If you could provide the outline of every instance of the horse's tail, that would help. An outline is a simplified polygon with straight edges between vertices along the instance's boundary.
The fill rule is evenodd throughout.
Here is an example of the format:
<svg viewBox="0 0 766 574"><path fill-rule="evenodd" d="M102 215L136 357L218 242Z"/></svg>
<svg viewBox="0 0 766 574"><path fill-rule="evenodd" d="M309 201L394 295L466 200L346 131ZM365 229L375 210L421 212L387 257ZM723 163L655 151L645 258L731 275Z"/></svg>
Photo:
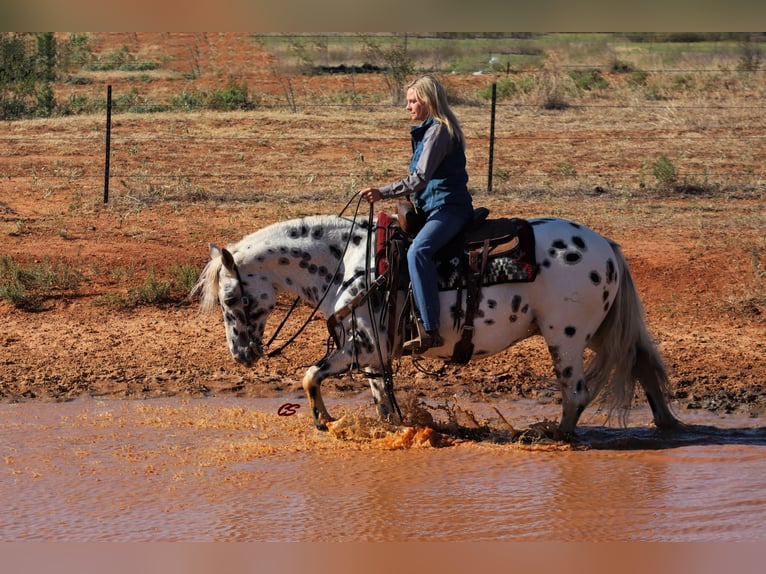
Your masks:
<svg viewBox="0 0 766 574"><path fill-rule="evenodd" d="M675 426L678 422L669 409L668 402L669 380L663 360L646 326L644 310L627 262L618 243L610 242L616 258L619 279L617 295L607 316L592 339L591 346L596 353L586 368L586 376L594 397L601 392L602 398L610 408L610 412L619 410L621 422L625 422L634 395L636 382L640 383L645 391L654 416L655 424L659 427Z"/></svg>
<svg viewBox="0 0 766 574"><path fill-rule="evenodd" d="M218 302L218 278L220 269L222 265L222 260L220 256L220 252L213 246L211 246L211 260L206 264L190 294L190 298L200 294L201 312L209 312L217 306Z"/></svg>

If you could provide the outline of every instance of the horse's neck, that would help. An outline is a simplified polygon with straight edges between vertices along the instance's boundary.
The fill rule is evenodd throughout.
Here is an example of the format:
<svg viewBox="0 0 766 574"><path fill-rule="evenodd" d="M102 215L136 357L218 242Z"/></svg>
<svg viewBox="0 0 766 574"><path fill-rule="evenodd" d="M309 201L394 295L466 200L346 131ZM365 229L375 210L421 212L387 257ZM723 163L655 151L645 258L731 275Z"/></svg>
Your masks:
<svg viewBox="0 0 766 574"><path fill-rule="evenodd" d="M254 265L268 271L280 290L291 292L316 305L326 290L336 294L328 304L332 306L338 297L344 298L344 294L354 283L364 280L364 274L369 266L365 265L367 250L367 229L340 218L307 218L280 224L271 228L271 233L253 235L251 245L257 245L253 258ZM341 279L334 279L338 272Z"/></svg>

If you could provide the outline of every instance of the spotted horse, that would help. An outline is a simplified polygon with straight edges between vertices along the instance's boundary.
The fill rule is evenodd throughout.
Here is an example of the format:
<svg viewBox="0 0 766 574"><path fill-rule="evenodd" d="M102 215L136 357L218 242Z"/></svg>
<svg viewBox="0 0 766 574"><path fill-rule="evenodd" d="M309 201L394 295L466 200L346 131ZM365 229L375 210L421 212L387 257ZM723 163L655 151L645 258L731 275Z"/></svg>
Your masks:
<svg viewBox="0 0 766 574"><path fill-rule="evenodd" d="M536 334L545 338L562 395L562 414L559 430L571 436L584 409L599 395L609 400L611 406L627 412L637 382L644 389L657 428L671 428L680 424L670 410L667 399L668 378L663 361L646 327L643 308L627 263L619 245L577 222L554 218L529 219L534 233L536 276L533 281L490 284L482 287L472 338L472 360L496 354ZM222 249L210 244L210 258L191 294L200 296L202 311L210 311L220 304L230 352L236 362L249 367L268 353L263 342L266 320L275 308L279 291L291 292L312 305L326 318L334 318L346 335L335 349L307 369L302 381L317 428L324 431L333 419L324 404L320 385L324 379L356 368L366 370L377 411L384 419L395 415L395 399L379 374L389 367L401 341L398 333L389 333L390 296L400 301L404 294L395 289L387 293L376 270L374 240L377 225L364 219L318 215L272 224ZM453 318L456 291L440 290L443 347L429 349L423 356L450 361L450 352L462 337L461 327Z"/></svg>

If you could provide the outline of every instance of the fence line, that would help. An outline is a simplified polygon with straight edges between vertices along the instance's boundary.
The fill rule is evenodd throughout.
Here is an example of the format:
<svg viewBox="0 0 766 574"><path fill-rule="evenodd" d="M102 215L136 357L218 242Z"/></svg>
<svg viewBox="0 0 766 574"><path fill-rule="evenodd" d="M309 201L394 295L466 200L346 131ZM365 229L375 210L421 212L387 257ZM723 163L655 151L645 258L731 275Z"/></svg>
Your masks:
<svg viewBox="0 0 766 574"><path fill-rule="evenodd" d="M344 167L313 157L311 149L300 157L293 144L307 142L321 151L323 142L330 148L341 142L348 142L349 155L361 148L365 154L377 144L383 149L399 145L402 157L407 156L405 127L387 127L391 135L337 135L321 133L258 133L256 124L246 125L253 133L220 135L174 133L158 134L125 133L118 127L112 131L112 181L127 187L180 185L203 187L210 181L211 189L225 189L228 182L238 189L249 180L262 190L286 181L287 186L345 188L363 179L378 181L388 177L380 174L382 168L351 159ZM662 128L680 131L673 135L639 133L635 130L651 132L653 128L643 122L599 126L596 130L601 138L597 144L590 143L590 153L603 149L627 157L631 153L626 146L637 146L657 142L654 151L672 148L687 152L687 165L678 176L707 181L743 182L762 187L765 177L762 158L766 155L766 132L754 118L763 117L764 106L674 105L646 105L624 104L586 106L593 109L652 110L678 112L712 109L721 112L759 110L756 114L736 114L734 123L721 116L712 137L706 134L708 115L699 116L701 125L686 126L682 117L677 124L669 123ZM496 183L526 181L538 186L552 179L591 184L597 181L612 180L635 186L652 171L648 168L640 170L635 165L606 162L595 169L578 167L580 144L585 137L573 123L569 131L550 132L557 127L555 113L541 113L540 117L551 123L537 127L533 118L520 128L506 113L522 104L499 104L495 132L495 146L505 151L505 157L495 157ZM0 177L29 177L80 186L86 181L95 183L102 172L104 132L92 131L88 134L53 131L46 136L0 134L0 145L10 148L11 153L0 154ZM485 189L493 174L487 174L487 153L489 145L489 104L463 108L471 111L471 121L464 124L469 145L472 188ZM525 148L551 149L551 143L559 148L559 164L521 168L515 165L510 150ZM257 161L270 143L282 153L292 153L295 159L287 169L263 171ZM55 148L59 158L54 165L33 164L34 159L26 160L24 146L29 146L29 156L41 155L40 148ZM732 142L744 143L753 157L731 157L719 164L711 158L730 149ZM185 162L184 153L192 148L205 148L206 155ZM147 158L140 145L163 143L154 157ZM368 107L345 104L350 113L364 113ZM285 114L286 130L296 114ZM232 162L231 155L242 154L242 162ZM258 118L257 110L241 114ZM304 107L341 107L336 104L330 106L316 105ZM217 163L221 164L221 170L210 169ZM82 157L81 161L67 159L76 156ZM193 115L189 124L193 130ZM249 141L253 146L244 148Z"/></svg>

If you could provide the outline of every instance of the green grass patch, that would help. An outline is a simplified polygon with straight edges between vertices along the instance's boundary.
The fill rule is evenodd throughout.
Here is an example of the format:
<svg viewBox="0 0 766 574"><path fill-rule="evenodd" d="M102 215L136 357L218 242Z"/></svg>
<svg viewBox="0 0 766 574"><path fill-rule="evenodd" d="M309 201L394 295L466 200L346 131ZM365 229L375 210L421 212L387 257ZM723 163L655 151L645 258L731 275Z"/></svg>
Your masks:
<svg viewBox="0 0 766 574"><path fill-rule="evenodd" d="M109 273L121 283L126 291L124 294L112 293L101 295L93 303L100 306L135 307L145 305L154 305L158 306L180 303L189 295L197 280L199 271L195 265L174 263L170 267L159 273L154 266L149 268L146 278L139 285L129 285L132 281L135 273L135 269L123 270L113 270Z"/></svg>
<svg viewBox="0 0 766 574"><path fill-rule="evenodd" d="M41 261L27 260L20 264L10 256L4 255L0 257L0 299L4 299L19 307L36 307L41 300L55 296L63 292L75 292L83 279L82 273L71 265L63 261L55 261L46 255Z"/></svg>

